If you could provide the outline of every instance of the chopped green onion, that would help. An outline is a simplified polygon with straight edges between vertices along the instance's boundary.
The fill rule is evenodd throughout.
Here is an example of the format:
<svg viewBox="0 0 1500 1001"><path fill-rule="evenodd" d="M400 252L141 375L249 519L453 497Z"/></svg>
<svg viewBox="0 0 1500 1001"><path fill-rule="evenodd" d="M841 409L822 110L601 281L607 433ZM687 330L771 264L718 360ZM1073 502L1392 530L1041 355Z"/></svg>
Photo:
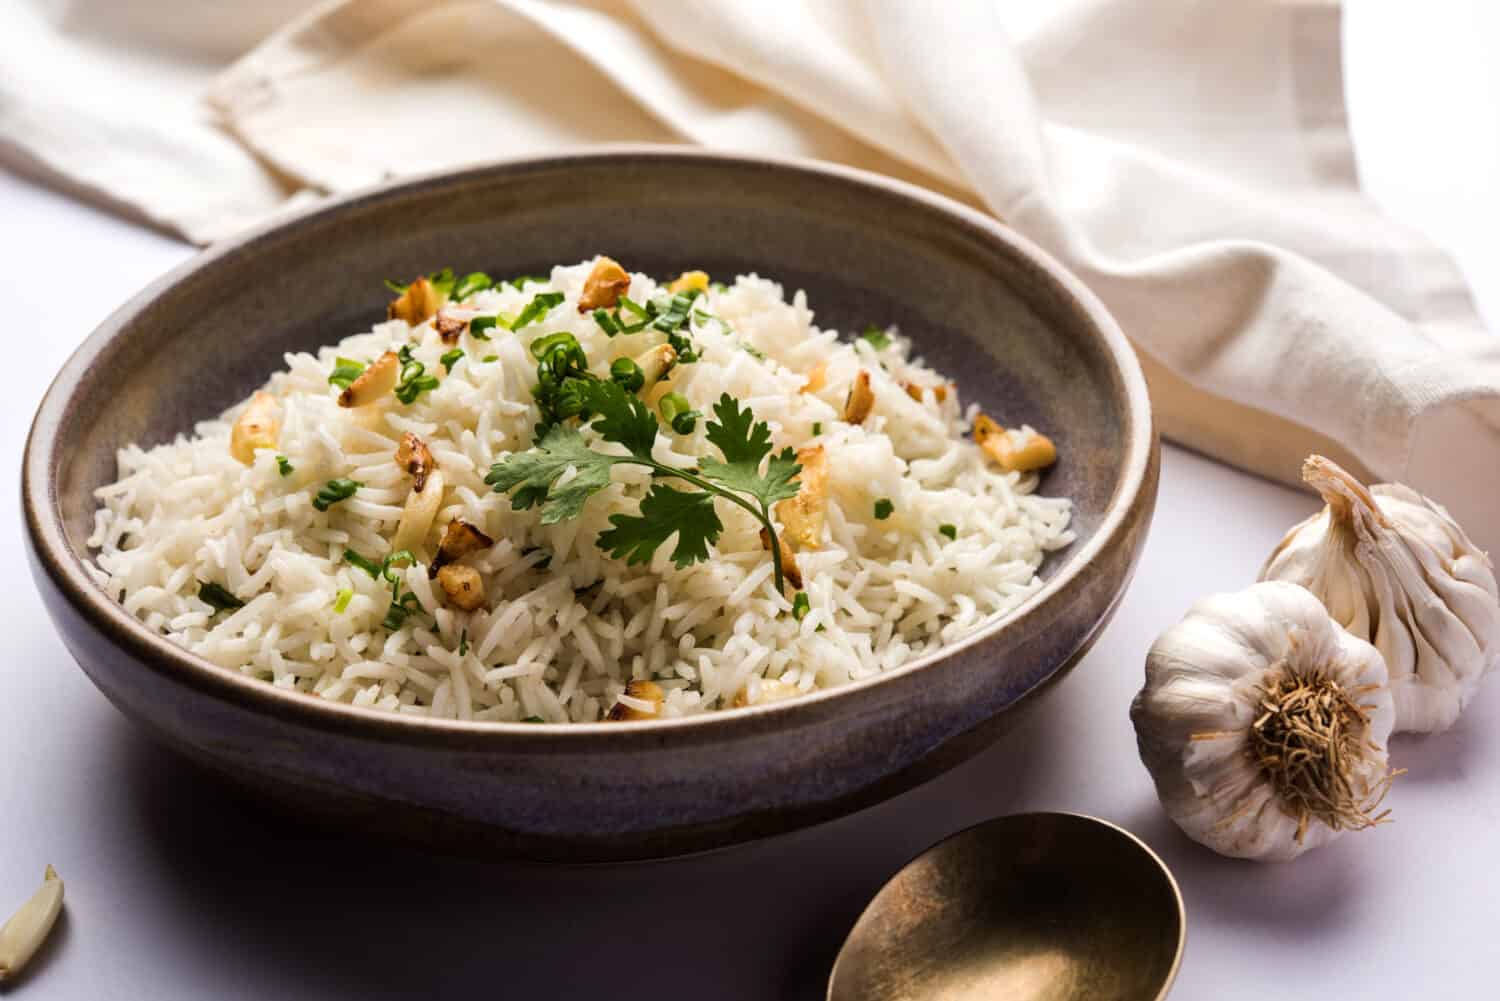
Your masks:
<svg viewBox="0 0 1500 1001"><path fill-rule="evenodd" d="M409 284L388 278L383 280L385 286L392 292L398 295L404 294Z"/></svg>
<svg viewBox="0 0 1500 1001"><path fill-rule="evenodd" d="M879 351L890 346L891 338L887 330L874 325L866 327L860 335L861 339L869 343L874 350Z"/></svg>
<svg viewBox="0 0 1500 1001"><path fill-rule="evenodd" d="M627 310L635 315L640 319L648 321L654 319L655 314L640 304L636 302L627 296L621 295L618 301L620 309Z"/></svg>
<svg viewBox="0 0 1500 1001"><path fill-rule="evenodd" d="M387 555L382 562L380 568L380 573L388 582L397 583L400 575L392 574L392 570L397 568L398 564L408 566L417 563L415 555L409 550L400 550Z"/></svg>
<svg viewBox="0 0 1500 1001"><path fill-rule="evenodd" d="M498 325L500 319L496 316L480 316L470 320L468 329L471 336L480 340L490 340L490 335L486 333Z"/></svg>
<svg viewBox="0 0 1500 1001"><path fill-rule="evenodd" d="M539 716L532 715L524 718L520 722L527 723L546 723L545 719Z"/></svg>
<svg viewBox="0 0 1500 1001"><path fill-rule="evenodd" d="M510 285L518 291L522 291L524 287L527 283L543 284L549 279L531 275L522 275L507 280L505 283Z"/></svg>
<svg viewBox="0 0 1500 1001"><path fill-rule="evenodd" d="M461 633L459 649L459 654L461 657L467 655L469 647L467 639L467 631L466 627Z"/></svg>
<svg viewBox="0 0 1500 1001"><path fill-rule="evenodd" d="M580 346L575 336L571 332L561 331L540 337L532 342L529 349L535 359L542 361L556 348L563 347L570 349L578 349Z"/></svg>
<svg viewBox="0 0 1500 1001"><path fill-rule="evenodd" d="M427 614L413 592L407 592L398 597L393 594L393 599L382 622L382 626L388 630L394 631L402 627L407 617L413 613Z"/></svg>
<svg viewBox="0 0 1500 1001"><path fill-rule="evenodd" d="M279 474L283 477L288 476L295 472L295 468L285 455L276 455L276 461L278 466Z"/></svg>
<svg viewBox="0 0 1500 1001"><path fill-rule="evenodd" d="M949 524L943 524L939 526L939 532L951 540L956 540L957 532L956 526Z"/></svg>
<svg viewBox="0 0 1500 1001"><path fill-rule="evenodd" d="M594 320L607 336L614 337L622 332L622 327L618 320L602 307L594 310L592 314Z"/></svg>
<svg viewBox="0 0 1500 1001"><path fill-rule="evenodd" d="M767 360L767 355L752 345L748 344L741 344L742 350L758 360Z"/></svg>
<svg viewBox="0 0 1500 1001"><path fill-rule="evenodd" d="M677 434L689 434L694 430L697 418L701 416L700 412L691 409L691 403L680 392L670 392L663 396L659 403L659 408L663 418Z"/></svg>
<svg viewBox="0 0 1500 1001"><path fill-rule="evenodd" d="M888 498L881 498L876 501L874 505L874 517L878 520L884 520L890 517L894 510L894 505Z"/></svg>
<svg viewBox="0 0 1500 1001"><path fill-rule="evenodd" d="M455 278L451 267L445 267L439 271L431 273L428 278L435 290L444 295L450 295L455 285Z"/></svg>
<svg viewBox="0 0 1500 1001"><path fill-rule="evenodd" d="M822 422L814 422L812 425L812 434L819 437L822 433Z"/></svg>
<svg viewBox="0 0 1500 1001"><path fill-rule="evenodd" d="M461 301L477 293L491 288L494 284L493 280L486 274L482 272L474 272L465 276L454 284L451 294L452 300Z"/></svg>
<svg viewBox="0 0 1500 1001"><path fill-rule="evenodd" d="M666 303L666 307L660 310L658 315L651 325L656 329L666 333L674 332L687 323L694 301L700 293L695 290L674 294Z"/></svg>
<svg viewBox="0 0 1500 1001"><path fill-rule="evenodd" d="M365 368L365 364L359 361L342 357L337 357L335 366L328 379L329 384L347 388L358 378Z"/></svg>
<svg viewBox="0 0 1500 1001"><path fill-rule="evenodd" d="M440 383L436 377L425 374L425 365L413 357L411 346L407 345L400 349L398 356L402 364L398 383L394 390L395 395L403 404L410 405L423 393L437 388Z"/></svg>
<svg viewBox="0 0 1500 1001"><path fill-rule="evenodd" d="M217 583L200 581L200 588L198 594L198 599L209 605L217 612L240 608L246 603Z"/></svg>
<svg viewBox="0 0 1500 1001"><path fill-rule="evenodd" d="M440 358L440 362L448 372L451 372L458 362L465 357L465 353L462 348L455 348L443 354Z"/></svg>
<svg viewBox="0 0 1500 1001"><path fill-rule="evenodd" d="M336 614L342 614L347 610L354 593L351 588L345 588L338 591L332 607Z"/></svg>
<svg viewBox="0 0 1500 1001"><path fill-rule="evenodd" d="M636 392L644 386L645 379L643 370L633 359L621 357L615 360L611 365L611 379L622 386L628 392Z"/></svg>
<svg viewBox="0 0 1500 1001"><path fill-rule="evenodd" d="M799 622L803 620L810 610L810 599L805 591L798 591L794 598L792 606L792 614L795 620Z"/></svg>
<svg viewBox="0 0 1500 1001"><path fill-rule="evenodd" d="M346 548L343 553L343 560L364 571L373 579L379 579L383 571L381 564L364 556L353 550Z"/></svg>
<svg viewBox="0 0 1500 1001"><path fill-rule="evenodd" d="M516 331L521 329L533 322L542 318L552 309L561 304L564 298L563 293L557 292L537 293L511 324L509 329Z"/></svg>
<svg viewBox="0 0 1500 1001"><path fill-rule="evenodd" d="M494 354L486 355L481 359L482 363L490 363L498 361L498 356Z"/></svg>
<svg viewBox="0 0 1500 1001"><path fill-rule="evenodd" d="M363 484L348 478L337 478L328 481L317 493L313 502L315 509L326 512L331 505L347 499L353 495Z"/></svg>

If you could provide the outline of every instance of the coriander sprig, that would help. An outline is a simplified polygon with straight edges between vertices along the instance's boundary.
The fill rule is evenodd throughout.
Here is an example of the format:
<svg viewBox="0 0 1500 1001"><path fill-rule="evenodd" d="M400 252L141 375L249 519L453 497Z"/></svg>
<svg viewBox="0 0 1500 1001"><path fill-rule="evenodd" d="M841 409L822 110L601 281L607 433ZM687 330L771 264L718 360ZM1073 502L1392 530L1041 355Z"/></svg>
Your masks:
<svg viewBox="0 0 1500 1001"><path fill-rule="evenodd" d="M713 507L714 498L723 498L751 513L768 533L776 587L781 592L785 585L780 542L771 515L772 504L798 494L795 478L801 469L790 446L773 455L769 427L726 393L713 408L715 418L705 425L706 436L723 458L703 457L696 473L666 465L651 455L661 425L646 404L613 381L574 379L580 407L593 416L592 427L605 441L625 446L626 456L594 451L577 428L561 422L548 427L533 450L508 456L493 465L485 480L498 493L512 493L512 507L518 510L541 505L541 523L552 524L579 516L588 498L609 485L612 466L629 463L650 469L654 480L636 515L614 513L596 545L632 565L648 562L670 536L678 536L671 557L679 569L708 558L708 547L719 540L724 528ZM675 479L697 489L677 489L662 481ZM558 483L568 469L575 471L571 479Z"/></svg>

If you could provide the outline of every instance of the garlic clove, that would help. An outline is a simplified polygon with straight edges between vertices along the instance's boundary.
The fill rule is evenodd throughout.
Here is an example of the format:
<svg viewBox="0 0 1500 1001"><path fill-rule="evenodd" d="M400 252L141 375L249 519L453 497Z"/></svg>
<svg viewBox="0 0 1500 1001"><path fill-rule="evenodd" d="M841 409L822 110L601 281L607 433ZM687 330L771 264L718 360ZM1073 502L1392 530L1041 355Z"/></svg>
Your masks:
<svg viewBox="0 0 1500 1001"><path fill-rule="evenodd" d="M1304 466L1304 479L1325 497L1325 510L1291 529L1261 571L1261 580L1285 580L1305 586L1324 603L1335 620L1351 633L1376 645L1388 665L1396 707L1398 732L1443 730L1454 722L1477 689L1480 678L1500 661L1500 600L1491 563L1442 507L1401 484L1379 484L1368 488L1328 459L1313 455Z"/></svg>

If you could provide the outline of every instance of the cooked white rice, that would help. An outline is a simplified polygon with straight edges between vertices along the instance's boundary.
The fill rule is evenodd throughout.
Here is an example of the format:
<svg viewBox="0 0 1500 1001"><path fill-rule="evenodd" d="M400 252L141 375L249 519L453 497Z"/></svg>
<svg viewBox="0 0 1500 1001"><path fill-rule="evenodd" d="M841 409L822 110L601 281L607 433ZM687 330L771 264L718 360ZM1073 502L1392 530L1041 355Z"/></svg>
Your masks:
<svg viewBox="0 0 1500 1001"><path fill-rule="evenodd" d="M664 335L652 332L610 338L575 304L591 263L553 269L549 284L487 290L468 301L483 312L515 315L539 290L560 290L567 299L538 323L482 341L461 335L466 358L445 375L438 357L448 350L429 323L385 322L314 354L290 354L266 387L282 406L279 443L246 467L229 455L229 431L244 402L167 445L119 450L119 481L98 490L96 579L149 627L217 665L325 699L408 714L479 720L594 721L616 704L630 679L652 679L666 692L661 716L685 716L762 698L762 678L806 692L887 671L1007 613L1036 589L1043 554L1071 543L1069 501L1035 495L1036 477L998 472L963 435L968 425L956 392L916 402L901 384L945 381L907 355L911 344L896 331L884 350L817 328L802 291L786 301L779 284L751 275L706 294L707 309L723 320L695 326L701 361L676 368L671 384L704 413L726 391L771 425L776 447L821 441L829 454L830 494L822 547L797 552L811 610L798 622L774 585L755 519L729 502L716 502L726 530L707 562L675 570L667 543L649 565L630 567L595 547L613 512L635 513L651 476L643 467L615 466L613 484L589 500L581 518L542 527L537 509L518 511L482 482L492 462L533 445L535 367L526 346L546 332L572 331L599 373L616 357L638 354ZM448 486L424 559L449 520L463 517L497 540L492 548L463 560L482 572L489 607L468 614L447 606L421 564L403 571L423 610L393 632L382 628L391 589L341 558L346 547L377 559L386 553L411 482L392 455L407 430L427 442ZM336 355L368 360L407 343L442 384L413 403L342 409L328 380ZM660 434L654 457L687 467L711 451L701 419L691 435ZM861 426L841 421L846 393L861 367L872 374L876 407ZM363 482L355 496L321 513L311 504L318 487L335 476ZM198 597L200 582L217 582L246 603L218 615ZM658 286L638 273L629 294L644 302ZM827 362L825 386L801 393L814 366ZM895 508L886 520L873 516L880 498ZM345 588L354 594L341 613L333 605ZM281 476L278 453L296 469Z"/></svg>

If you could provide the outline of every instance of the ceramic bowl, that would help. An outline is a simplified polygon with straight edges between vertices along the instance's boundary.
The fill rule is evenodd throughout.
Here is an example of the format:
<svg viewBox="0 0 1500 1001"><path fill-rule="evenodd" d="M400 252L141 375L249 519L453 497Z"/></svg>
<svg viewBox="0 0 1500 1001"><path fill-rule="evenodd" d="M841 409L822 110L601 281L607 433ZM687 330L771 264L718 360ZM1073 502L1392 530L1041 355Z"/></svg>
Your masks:
<svg viewBox="0 0 1500 1001"><path fill-rule="evenodd" d="M890 796L960 761L994 739L1011 709L1076 663L1115 608L1144 540L1156 492L1158 455L1144 380L1126 339L1096 298L1047 255L996 220L910 185L840 167L659 148L629 148L485 166L410 179L335 200L211 248L158 281L112 315L65 363L32 425L23 464L23 505L33 574L68 649L98 687L127 716L194 759L301 808L349 824L462 850L569 861L658 857L703 850L808 825ZM698 268L723 277L752 271L807 292L821 326L852 330L871 322L897 323L931 364L958 377L965 398L1052 435L1062 458L1045 476L1044 491L1073 499L1078 540L1043 565L1044 587L1013 614L936 653L878 677L792 701L661 722L559 726L416 719L322 701L218 668L173 645L130 616L84 572L96 488L113 480L119 446L162 443L245 395L281 364L282 352L325 344L383 317L382 279L445 267L504 275L534 272L603 252L653 275Z"/></svg>

